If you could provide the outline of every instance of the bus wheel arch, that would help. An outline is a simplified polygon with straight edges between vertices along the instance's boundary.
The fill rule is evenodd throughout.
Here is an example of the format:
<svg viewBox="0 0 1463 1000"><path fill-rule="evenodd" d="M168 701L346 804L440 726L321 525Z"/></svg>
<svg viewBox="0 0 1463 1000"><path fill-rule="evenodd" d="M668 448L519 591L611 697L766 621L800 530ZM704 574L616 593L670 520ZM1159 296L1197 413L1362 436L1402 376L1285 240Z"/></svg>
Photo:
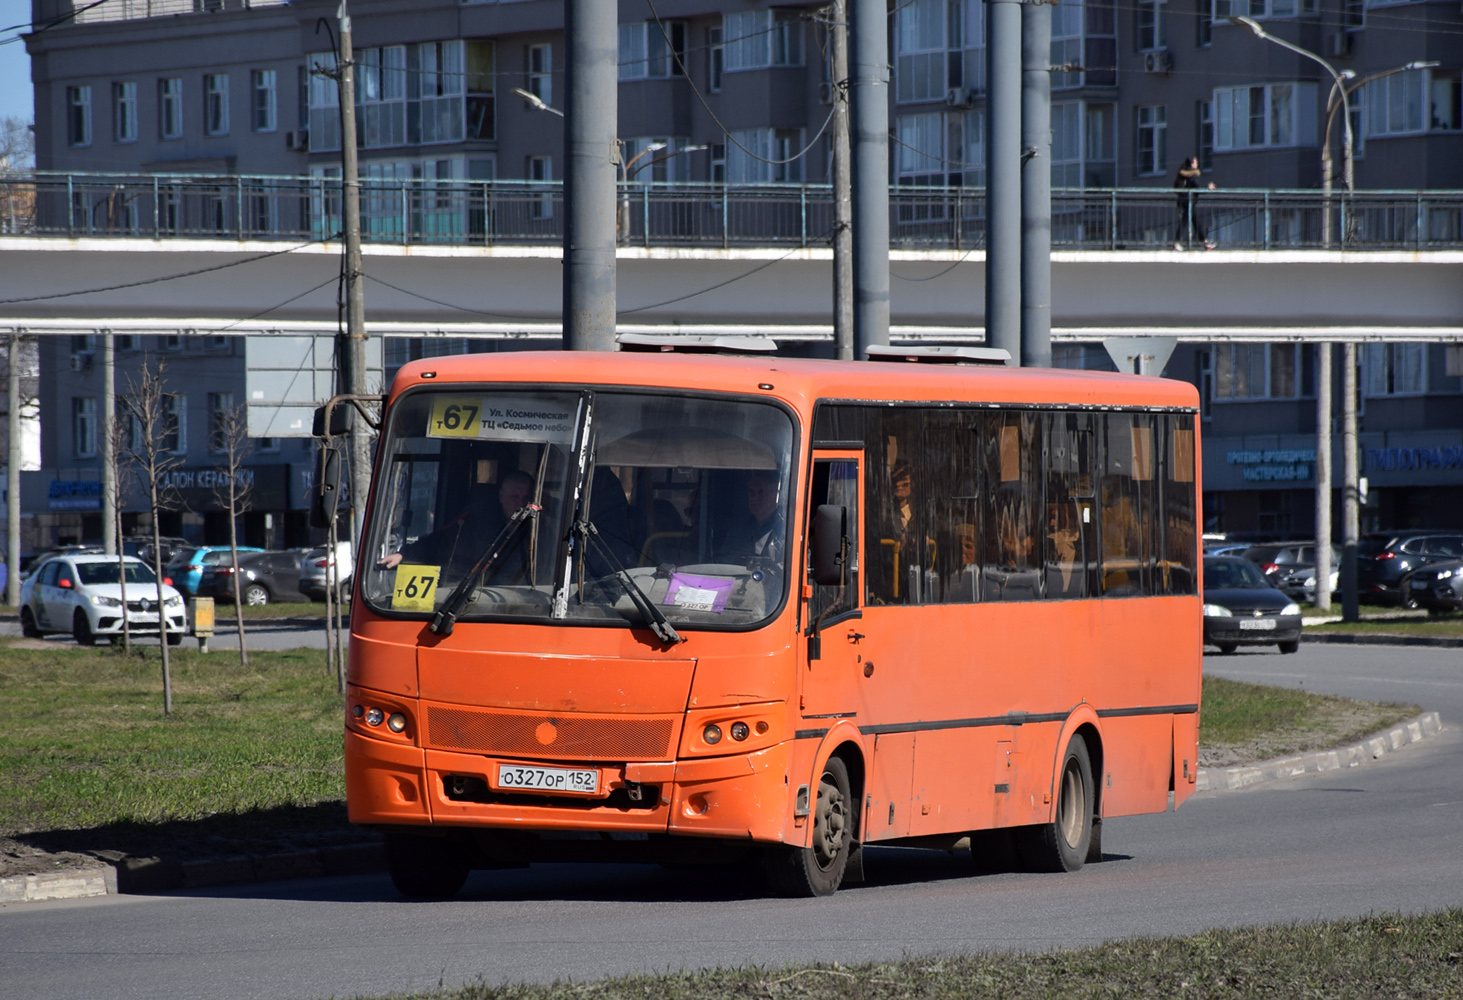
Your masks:
<svg viewBox="0 0 1463 1000"><path fill-rule="evenodd" d="M1046 822L1018 829L1015 838L1017 852L1028 869L1046 872L1076 871L1088 861L1101 859L1099 769L1102 756L1100 734L1094 713L1087 709L1070 717L1058 743L1051 784L1051 811Z"/></svg>
<svg viewBox="0 0 1463 1000"><path fill-rule="evenodd" d="M808 784L806 829L808 841L805 845L780 845L767 849L764 855L764 868L772 889L782 895L799 897L832 895L852 872L854 880L862 880L862 861L858 846L864 770L861 747L851 739L844 741L830 740L832 751L818 754L819 764L813 769L814 780Z"/></svg>

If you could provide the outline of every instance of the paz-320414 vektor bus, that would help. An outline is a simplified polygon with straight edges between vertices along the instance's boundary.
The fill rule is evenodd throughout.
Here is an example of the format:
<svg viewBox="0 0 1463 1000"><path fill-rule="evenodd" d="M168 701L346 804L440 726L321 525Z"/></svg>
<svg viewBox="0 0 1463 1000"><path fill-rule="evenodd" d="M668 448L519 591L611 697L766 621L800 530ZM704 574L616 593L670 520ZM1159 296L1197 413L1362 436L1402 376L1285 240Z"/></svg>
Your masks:
<svg viewBox="0 0 1463 1000"><path fill-rule="evenodd" d="M1196 391L1179 381L1070 371L668 355L542 352L435 358L401 368L387 401L352 612L345 747L349 816L385 830L391 876L406 895L452 895L471 871L549 859L760 860L781 892L824 895L861 876L863 844L986 845L1005 829L1029 866L1070 871L1097 857L1102 818L1162 810L1187 798L1195 782L1201 662Z"/></svg>

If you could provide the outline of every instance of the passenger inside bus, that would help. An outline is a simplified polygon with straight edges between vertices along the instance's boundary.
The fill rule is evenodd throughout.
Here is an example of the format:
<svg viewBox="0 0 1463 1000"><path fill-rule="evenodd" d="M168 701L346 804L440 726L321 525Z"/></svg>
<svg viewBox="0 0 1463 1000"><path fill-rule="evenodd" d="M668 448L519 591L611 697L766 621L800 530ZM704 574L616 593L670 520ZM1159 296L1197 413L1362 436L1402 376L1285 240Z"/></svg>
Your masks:
<svg viewBox="0 0 1463 1000"><path fill-rule="evenodd" d="M465 573L482 554L508 523L514 513L533 499L535 478L525 471L514 469L504 474L495 492L476 490L463 510L443 526L403 545L399 551L387 554L377 564L384 569L391 569L403 563L451 567L458 574ZM525 581L528 577L529 534L526 530L499 562L499 568L493 575L494 582L507 584Z"/></svg>
<svg viewBox="0 0 1463 1000"><path fill-rule="evenodd" d="M747 489L747 514L716 535L723 540L718 548L717 559L724 562L744 564L754 559L761 559L776 565L782 565L785 530L785 522L780 503L780 483L776 470L752 470L748 476Z"/></svg>

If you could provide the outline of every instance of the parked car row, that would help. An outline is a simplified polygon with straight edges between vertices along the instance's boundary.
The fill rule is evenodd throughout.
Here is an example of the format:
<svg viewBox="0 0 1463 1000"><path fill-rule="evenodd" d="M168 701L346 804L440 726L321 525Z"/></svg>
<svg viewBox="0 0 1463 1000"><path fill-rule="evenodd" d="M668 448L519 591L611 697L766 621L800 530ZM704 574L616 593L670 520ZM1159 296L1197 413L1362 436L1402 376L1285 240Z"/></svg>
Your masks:
<svg viewBox="0 0 1463 1000"><path fill-rule="evenodd" d="M337 568L330 567L327 547L305 548L270 551L241 549L237 568L239 597L245 605L256 606L277 602L324 601L328 589L327 574L340 573L338 596L349 599L352 567L349 541L338 544L336 560ZM227 548L206 554L193 592L200 596L210 596L221 602L233 602L235 593L235 567Z"/></svg>

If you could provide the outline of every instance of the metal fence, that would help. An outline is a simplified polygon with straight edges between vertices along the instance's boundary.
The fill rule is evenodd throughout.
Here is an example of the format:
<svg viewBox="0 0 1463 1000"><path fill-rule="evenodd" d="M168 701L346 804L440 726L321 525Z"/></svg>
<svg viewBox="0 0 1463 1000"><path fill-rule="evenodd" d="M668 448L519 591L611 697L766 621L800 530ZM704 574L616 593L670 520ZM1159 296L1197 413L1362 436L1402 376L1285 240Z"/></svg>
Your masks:
<svg viewBox="0 0 1463 1000"><path fill-rule="evenodd" d="M1366 191L1325 195L1315 190L1229 190L1200 192L1189 201L1168 188L1057 189L1052 192L1052 246L1057 249L1148 250L1203 245L1206 238L1225 249L1284 249L1410 250L1463 248L1463 191ZM334 240L341 229L341 181L317 177L174 174L37 173L0 175L0 233L14 235L167 239ZM630 183L620 187L619 224L621 243L638 246L743 247L828 245L833 227L833 199L828 185L740 185ZM563 184L510 181L366 180L361 179L363 240L374 243L474 245L558 244L563 240ZM895 249L969 250L984 247L986 197L980 188L895 186L890 191L890 244Z"/></svg>

